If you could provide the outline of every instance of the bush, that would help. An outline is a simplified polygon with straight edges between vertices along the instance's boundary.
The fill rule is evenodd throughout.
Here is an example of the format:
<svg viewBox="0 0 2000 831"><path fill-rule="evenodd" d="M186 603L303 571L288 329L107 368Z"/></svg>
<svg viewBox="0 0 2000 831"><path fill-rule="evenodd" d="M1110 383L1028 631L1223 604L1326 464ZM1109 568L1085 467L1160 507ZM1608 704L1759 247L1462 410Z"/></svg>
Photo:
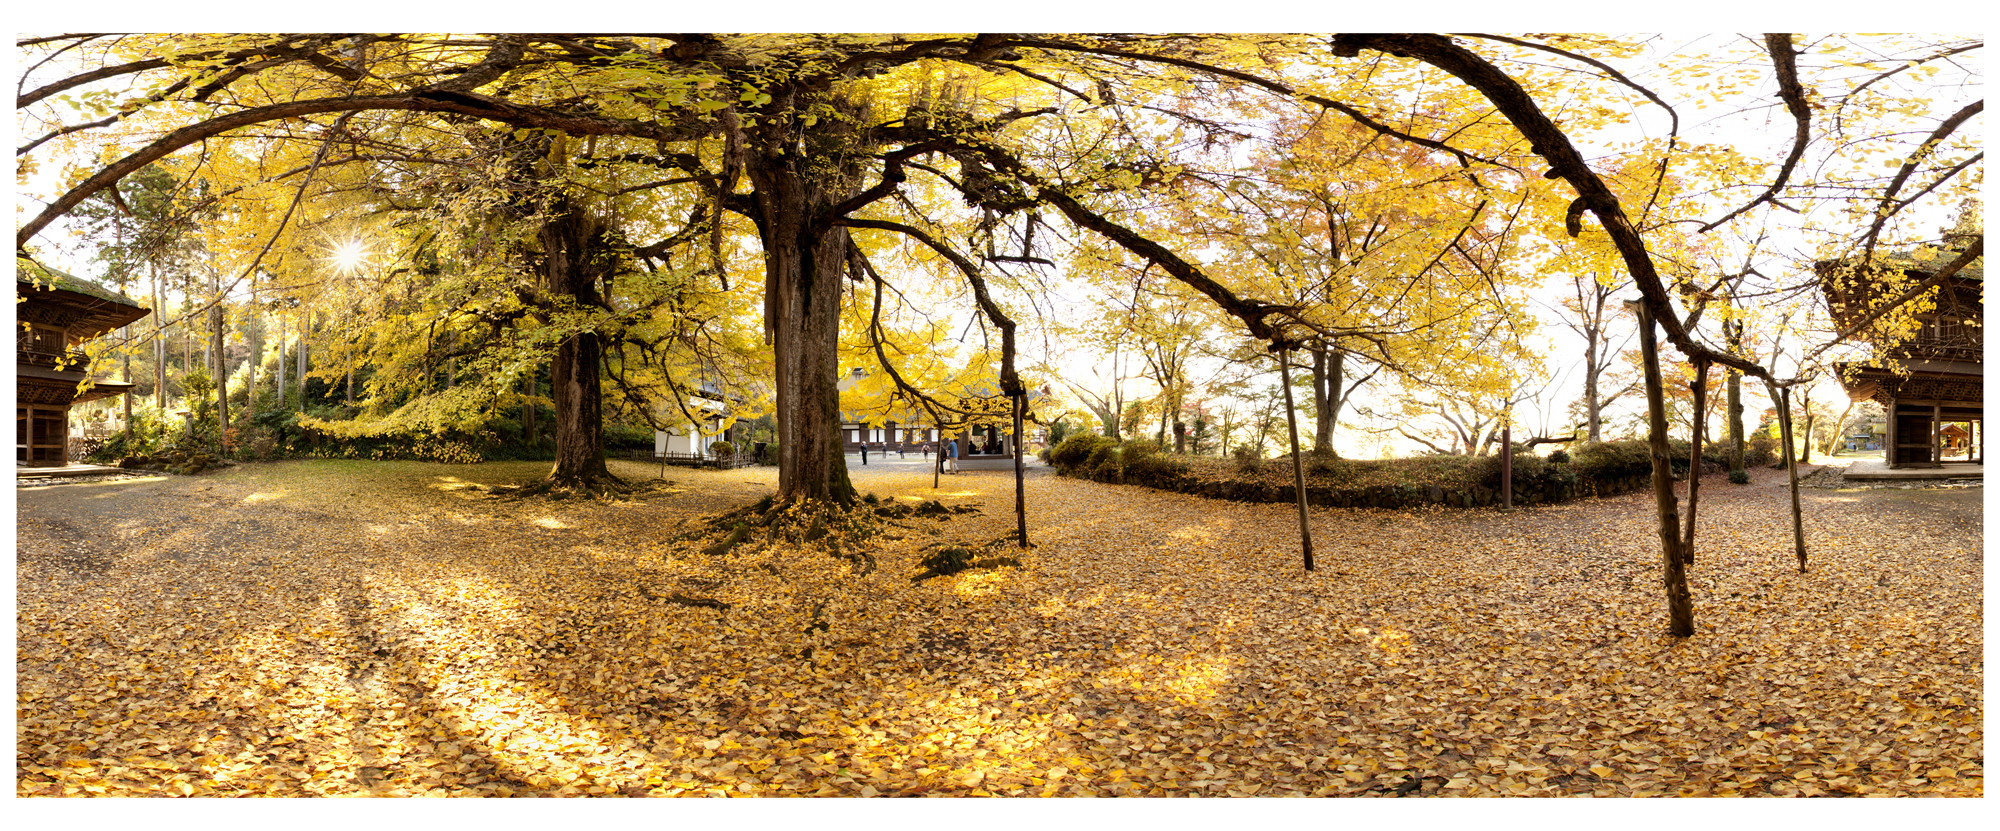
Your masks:
<svg viewBox="0 0 2000 831"><path fill-rule="evenodd" d="M1749 484L1750 478L1746 470L1733 470L1729 472L1728 481L1734 484L1742 485Z"/></svg>
<svg viewBox="0 0 2000 831"><path fill-rule="evenodd" d="M1260 453L1254 448L1240 445L1233 453L1237 472L1245 474L1253 474L1261 471L1264 463Z"/></svg>
<svg viewBox="0 0 2000 831"><path fill-rule="evenodd" d="M1136 456L1126 456L1123 467L1123 480L1127 483L1171 490L1177 482L1190 474L1190 467L1184 460L1170 456L1143 452Z"/></svg>
<svg viewBox="0 0 2000 831"><path fill-rule="evenodd" d="M1069 435L1061 442L1047 451L1046 460L1064 473L1071 473L1082 467L1102 448L1116 447L1116 441L1104 436L1088 432Z"/></svg>
<svg viewBox="0 0 2000 831"><path fill-rule="evenodd" d="M1571 461L1570 453L1563 449L1555 449L1546 459L1547 462L1553 464L1565 464Z"/></svg>
<svg viewBox="0 0 2000 831"><path fill-rule="evenodd" d="M1760 432L1745 441L1744 462L1746 466L1775 464L1782 463L1777 449L1780 442L1776 438Z"/></svg>
<svg viewBox="0 0 2000 831"><path fill-rule="evenodd" d="M1651 473L1652 467L1650 451L1646 442L1635 439L1587 443L1578 447L1571 464L1575 472L1580 478L1599 481L1610 481Z"/></svg>
<svg viewBox="0 0 2000 831"><path fill-rule="evenodd" d="M1529 452L1522 451L1514 453L1511 472L1514 492L1523 492L1541 485L1548 465L1545 460ZM1496 455L1479 458L1480 483L1487 488L1499 489L1501 485L1502 456Z"/></svg>
<svg viewBox="0 0 2000 831"><path fill-rule="evenodd" d="M717 441L710 444L708 449L711 454L718 458L725 459L732 457L735 453L736 448L732 443L725 441Z"/></svg>
<svg viewBox="0 0 2000 831"><path fill-rule="evenodd" d="M612 449L649 449L653 447L654 441L653 431L624 424L611 423L603 426L603 434L606 447Z"/></svg>
<svg viewBox="0 0 2000 831"><path fill-rule="evenodd" d="M1104 443L1096 446L1080 466L1080 473L1097 479L1102 475L1115 475L1119 466L1118 459L1119 448L1117 443L1108 439Z"/></svg>
<svg viewBox="0 0 2000 831"><path fill-rule="evenodd" d="M1306 464L1306 470L1309 474L1327 476L1335 475L1337 458L1330 452L1313 451L1308 454Z"/></svg>

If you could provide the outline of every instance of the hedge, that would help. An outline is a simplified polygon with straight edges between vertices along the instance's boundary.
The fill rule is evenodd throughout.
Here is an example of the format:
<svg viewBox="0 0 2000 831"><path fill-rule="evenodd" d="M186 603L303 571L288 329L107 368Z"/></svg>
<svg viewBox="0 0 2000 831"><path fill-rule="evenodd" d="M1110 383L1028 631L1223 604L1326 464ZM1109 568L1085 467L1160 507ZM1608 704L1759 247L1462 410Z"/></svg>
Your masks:
<svg viewBox="0 0 2000 831"><path fill-rule="evenodd" d="M1254 465L1254 457L1228 459L1163 455L1152 441L1118 441L1092 434L1071 435L1047 453L1047 460L1063 475L1241 501L1288 502L1297 499L1288 457ZM1471 508L1500 503L1500 457L1439 454L1389 460L1347 460L1318 455L1307 456L1305 467L1308 501L1315 505L1355 507L1401 507L1434 504ZM1515 504L1526 505L1559 502L1587 496L1609 496L1651 486L1651 451L1643 440L1585 443L1569 451L1566 461L1553 461L1525 452L1515 453L1512 479ZM1726 469L1720 453L1705 445L1703 470L1713 472ZM1676 476L1685 474L1688 444L1676 441L1673 446Z"/></svg>

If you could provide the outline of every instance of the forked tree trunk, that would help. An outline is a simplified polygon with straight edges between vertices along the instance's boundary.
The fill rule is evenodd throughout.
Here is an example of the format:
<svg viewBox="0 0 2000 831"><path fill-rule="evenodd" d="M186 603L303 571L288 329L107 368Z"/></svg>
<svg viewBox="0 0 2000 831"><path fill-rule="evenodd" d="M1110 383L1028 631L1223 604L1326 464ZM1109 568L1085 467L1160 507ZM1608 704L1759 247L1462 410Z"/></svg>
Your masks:
<svg viewBox="0 0 2000 831"><path fill-rule="evenodd" d="M1686 581L1685 558L1680 551L1681 535L1677 501L1673 491L1667 419L1665 414L1664 393L1652 316L1643 303L1627 301L1638 319L1648 409L1649 431L1648 441L1653 468L1653 478L1662 555L1663 579L1670 619L1670 634L1682 637L1694 635L1694 628L1691 595Z"/></svg>
<svg viewBox="0 0 2000 831"><path fill-rule="evenodd" d="M1773 397L1779 403L1779 423L1782 435L1783 461L1788 473L1791 503L1791 513L1795 542L1795 552L1800 573L1807 572L1807 550L1803 534L1802 515L1797 469L1794 453L1794 438L1791 427L1790 400L1790 388L1778 390Z"/></svg>

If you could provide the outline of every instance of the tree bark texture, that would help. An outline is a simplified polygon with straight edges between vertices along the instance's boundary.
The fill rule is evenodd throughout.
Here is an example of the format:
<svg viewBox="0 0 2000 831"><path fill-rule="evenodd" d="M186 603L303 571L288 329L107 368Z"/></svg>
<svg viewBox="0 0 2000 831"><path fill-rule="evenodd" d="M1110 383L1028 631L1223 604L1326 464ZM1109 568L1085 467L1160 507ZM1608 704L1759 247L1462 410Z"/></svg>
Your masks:
<svg viewBox="0 0 2000 831"><path fill-rule="evenodd" d="M1685 559L1680 550L1680 527L1677 502L1673 488L1663 385L1651 312L1643 302L1632 302L1631 307L1638 318L1648 409L1649 431L1648 441L1653 467L1653 479L1662 549L1663 581L1668 604L1671 635L1686 637L1694 634L1693 609L1685 571Z"/></svg>
<svg viewBox="0 0 2000 831"><path fill-rule="evenodd" d="M601 391L602 337L597 331L585 330L559 341L552 365L552 396L555 407L556 437L556 461L549 478L554 484L589 487L593 482L616 481L606 467L603 446ZM599 278L611 267L601 247L603 228L581 209L560 199L538 231L542 248L541 277L551 294L574 299L578 308L602 305L598 292Z"/></svg>
<svg viewBox="0 0 2000 831"><path fill-rule="evenodd" d="M1315 399L1315 432L1313 454L1335 455L1332 440L1340 410L1345 403L1344 376L1345 353L1322 345L1314 347L1313 388Z"/></svg>
<svg viewBox="0 0 2000 831"><path fill-rule="evenodd" d="M817 222L848 195L827 190L832 177L802 169L828 164L827 157L811 152L781 152L793 139L783 119L761 121L743 168L754 184L766 272L765 321L774 342L777 429L779 436L779 501L828 500L850 506L858 498L847 472L840 434L837 350L843 282L850 241L846 230Z"/></svg>
<svg viewBox="0 0 2000 831"><path fill-rule="evenodd" d="M1795 541L1795 552L1800 573L1806 573L1808 555L1803 533L1802 514L1796 462L1794 456L1794 438L1791 427L1790 388L1776 390L1774 397L1779 405L1779 423L1782 435L1783 461L1788 473L1791 503L1791 515Z"/></svg>
<svg viewBox="0 0 2000 831"><path fill-rule="evenodd" d="M1701 472L1702 430L1697 429L1691 437L1691 448L1688 513L1681 551L1684 564L1691 565L1694 561L1694 546L1696 517L1698 509L1698 492ZM1706 414L1706 381L1709 370L1709 361L1697 359L1695 363L1696 375L1692 388L1694 419L1697 425L1705 424Z"/></svg>
<svg viewBox="0 0 2000 831"><path fill-rule="evenodd" d="M280 408L284 409L288 407L288 403L286 395L286 320L282 310L277 314L278 330L275 346L276 350L276 365L275 380L278 403Z"/></svg>
<svg viewBox="0 0 2000 831"><path fill-rule="evenodd" d="M1296 502L1300 527L1303 564L1305 571L1314 571L1314 555L1307 509L1307 493L1303 478L1303 463L1300 451L1293 395L1291 387L1289 367L1289 348L1281 348L1279 356L1281 375L1281 385L1283 389L1295 485Z"/></svg>
<svg viewBox="0 0 2000 831"><path fill-rule="evenodd" d="M155 393L155 405L163 418L167 406L166 389L166 369L167 349L165 337L164 322L166 314L158 269L155 265L151 270L154 317Z"/></svg>

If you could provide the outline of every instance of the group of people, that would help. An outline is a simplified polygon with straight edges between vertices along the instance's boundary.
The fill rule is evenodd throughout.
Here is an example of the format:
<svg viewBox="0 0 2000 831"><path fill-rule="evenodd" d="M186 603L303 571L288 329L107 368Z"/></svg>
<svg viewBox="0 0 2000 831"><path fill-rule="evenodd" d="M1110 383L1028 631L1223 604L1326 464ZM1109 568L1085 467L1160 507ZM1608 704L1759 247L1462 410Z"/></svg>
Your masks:
<svg viewBox="0 0 2000 831"><path fill-rule="evenodd" d="M949 440L940 454L939 464L944 472L955 474L959 472L957 461L959 455L958 444L956 440ZM870 442L860 442L860 448L862 465L867 465L870 451ZM906 456L907 444L898 444L896 448L900 459ZM920 446L920 450L928 457L931 447L929 443Z"/></svg>

